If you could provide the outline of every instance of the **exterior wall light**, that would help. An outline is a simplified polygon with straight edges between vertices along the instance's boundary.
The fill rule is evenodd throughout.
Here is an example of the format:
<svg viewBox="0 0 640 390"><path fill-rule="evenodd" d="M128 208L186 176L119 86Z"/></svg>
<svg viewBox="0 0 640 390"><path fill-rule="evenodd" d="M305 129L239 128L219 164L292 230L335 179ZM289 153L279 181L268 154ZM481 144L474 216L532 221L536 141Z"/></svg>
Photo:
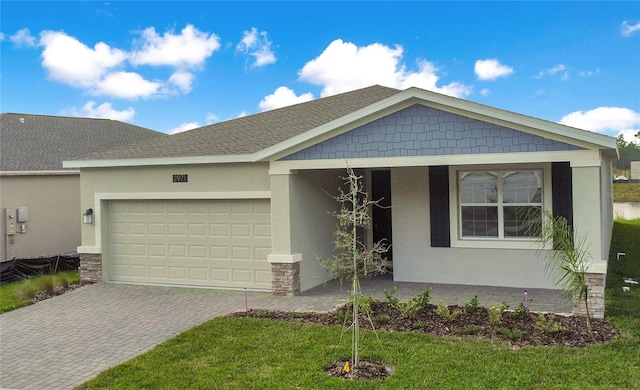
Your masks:
<svg viewBox="0 0 640 390"><path fill-rule="evenodd" d="M93 210L92 208L88 208L82 215L83 215L83 224L92 224L93 222Z"/></svg>

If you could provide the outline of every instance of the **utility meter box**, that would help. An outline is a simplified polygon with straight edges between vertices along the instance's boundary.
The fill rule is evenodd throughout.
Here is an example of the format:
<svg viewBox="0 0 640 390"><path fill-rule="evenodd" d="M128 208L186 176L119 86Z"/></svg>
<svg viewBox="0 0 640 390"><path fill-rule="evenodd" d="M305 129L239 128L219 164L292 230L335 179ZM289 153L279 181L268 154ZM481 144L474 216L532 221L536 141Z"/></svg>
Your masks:
<svg viewBox="0 0 640 390"><path fill-rule="evenodd" d="M26 207L19 207L16 212L17 216L17 222L19 223L23 223L28 221L29 217L28 208Z"/></svg>
<svg viewBox="0 0 640 390"><path fill-rule="evenodd" d="M16 225L15 214L12 210L8 209L4 209L5 230L5 234L8 235L12 235L16 234Z"/></svg>

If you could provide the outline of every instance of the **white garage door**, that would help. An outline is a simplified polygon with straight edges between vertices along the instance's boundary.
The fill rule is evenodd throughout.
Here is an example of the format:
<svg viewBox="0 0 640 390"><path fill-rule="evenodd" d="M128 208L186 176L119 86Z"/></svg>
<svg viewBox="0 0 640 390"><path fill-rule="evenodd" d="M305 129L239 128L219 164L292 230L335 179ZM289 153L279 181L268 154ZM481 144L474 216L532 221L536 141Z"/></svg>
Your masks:
<svg viewBox="0 0 640 390"><path fill-rule="evenodd" d="M108 206L109 240L108 264L110 280L126 282L180 285L260 289L271 290L271 269L266 257L271 253L271 224L269 199L252 200L172 200L110 201Z"/></svg>

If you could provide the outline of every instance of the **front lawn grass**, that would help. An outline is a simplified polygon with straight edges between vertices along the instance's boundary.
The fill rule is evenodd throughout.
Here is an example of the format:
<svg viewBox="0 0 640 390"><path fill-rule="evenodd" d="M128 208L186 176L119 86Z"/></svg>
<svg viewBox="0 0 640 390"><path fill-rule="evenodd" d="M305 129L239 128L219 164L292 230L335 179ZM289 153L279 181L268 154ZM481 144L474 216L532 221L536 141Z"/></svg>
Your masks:
<svg viewBox="0 0 640 390"><path fill-rule="evenodd" d="M396 389L456 388L464 389L529 388L596 388L631 389L640 387L640 369L638 359L639 339L617 340L611 343L579 349L560 347L529 347L514 351L505 344L485 341L440 338L418 333L380 333L381 345L371 333L364 333L362 359L385 362L398 370L384 381L347 381L328 376L323 369L333 361L350 357L349 335L340 342L342 327L270 321L264 319L217 318L185 332L155 348L151 351L105 372L78 389L367 389L387 388Z"/></svg>
<svg viewBox="0 0 640 390"><path fill-rule="evenodd" d="M605 294L606 292L606 313L612 317L640 318L640 285L629 284L624 282L624 278L631 278L640 281L640 219L634 220L619 220L614 222ZM640 323L635 334L640 338ZM623 292L622 287L629 287L630 292ZM618 260L617 253L625 253L620 256L621 260Z"/></svg>
<svg viewBox="0 0 640 390"><path fill-rule="evenodd" d="M47 291L51 291L55 288L61 286L66 286L79 283L79 276L78 271L65 271L54 274L42 275L13 282L0 285L0 314L20 307L29 305L33 303L33 298L38 292Z"/></svg>
<svg viewBox="0 0 640 390"><path fill-rule="evenodd" d="M331 377L323 369L335 360L350 358L350 334L339 327L245 318L216 318L181 334L138 357L104 372L77 389L371 389L413 389L436 388L477 389L575 389L640 389L640 286L632 287L632 292L622 294L622 275L640 279L640 221L616 221L614 228L607 293L607 316L625 336L606 344L593 345L583 348L551 347L528 347L513 349L504 343L460 338L439 338L419 333L378 333L379 339L369 332L364 332L362 359L381 362L396 368L396 372L385 380L367 381L347 381ZM616 261L616 255L621 250L627 254L624 261Z"/></svg>

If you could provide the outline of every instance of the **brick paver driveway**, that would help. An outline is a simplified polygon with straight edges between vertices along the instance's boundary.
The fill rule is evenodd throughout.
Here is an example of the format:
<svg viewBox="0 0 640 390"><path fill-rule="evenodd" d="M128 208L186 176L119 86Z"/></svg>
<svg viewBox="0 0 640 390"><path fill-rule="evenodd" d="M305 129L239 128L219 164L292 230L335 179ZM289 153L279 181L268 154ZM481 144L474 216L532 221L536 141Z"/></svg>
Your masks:
<svg viewBox="0 0 640 390"><path fill-rule="evenodd" d="M69 389L95 376L102 371L132 358L150 349L157 344L209 319L245 308L244 292L215 290L160 287L100 283L87 286L41 302L0 315L0 389ZM327 311L344 301L338 298L316 297L274 297L267 293L251 293L247 294L249 308L280 309L305 311L310 310Z"/></svg>

